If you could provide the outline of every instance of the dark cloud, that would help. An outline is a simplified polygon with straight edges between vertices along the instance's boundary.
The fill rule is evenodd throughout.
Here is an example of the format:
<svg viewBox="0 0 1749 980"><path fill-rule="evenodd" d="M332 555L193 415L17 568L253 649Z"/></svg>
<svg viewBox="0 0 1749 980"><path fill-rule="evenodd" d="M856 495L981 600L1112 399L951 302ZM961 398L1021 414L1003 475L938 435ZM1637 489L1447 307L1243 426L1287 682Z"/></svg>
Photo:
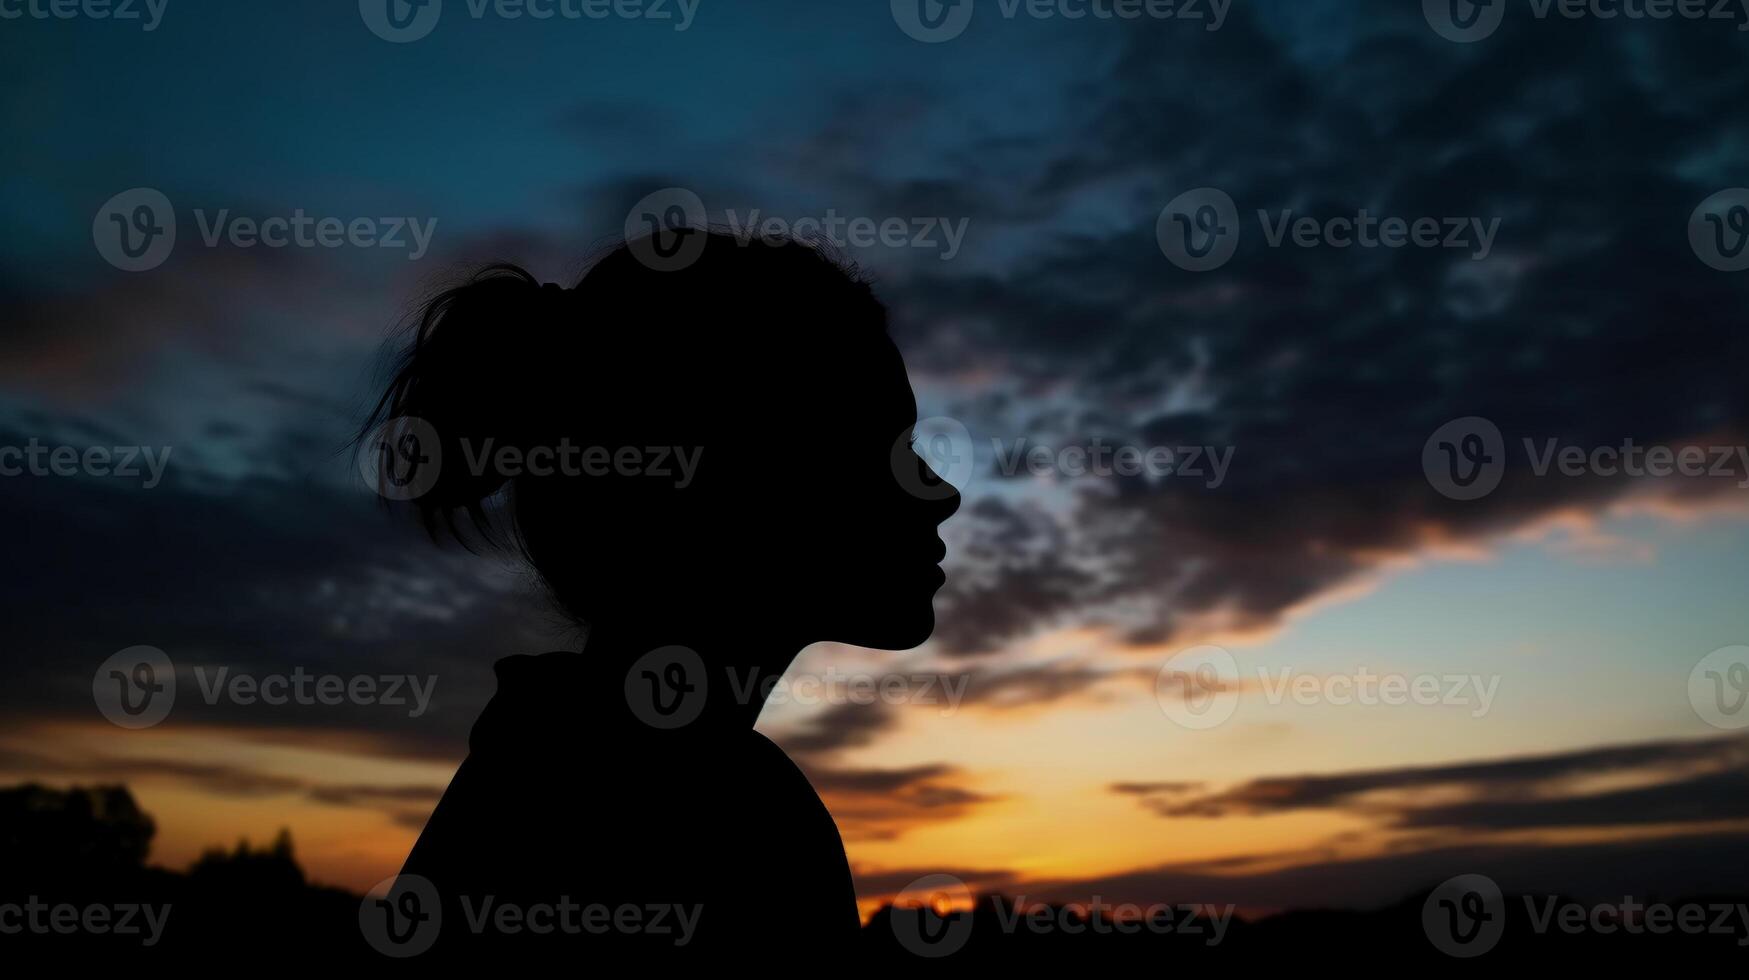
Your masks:
<svg viewBox="0 0 1749 980"><path fill-rule="evenodd" d="M444 790L440 785L381 786L328 783L261 772L240 766L156 757L125 757L94 754L77 757L51 756L0 745L0 770L19 776L123 782L166 780L187 785L216 796L246 798L298 795L316 803L337 806L359 806L379 810L405 825L421 827Z"/></svg>
<svg viewBox="0 0 1749 980"><path fill-rule="evenodd" d="M833 705L813 716L800 726L777 734L774 739L790 754L798 756L826 756L841 750L865 746L873 742L877 736L896 727L899 721L896 706L883 701L864 705L849 701Z"/></svg>
<svg viewBox="0 0 1749 980"><path fill-rule="evenodd" d="M1581 446L1742 440L1749 411L1736 369L1749 352L1740 324L1746 281L1705 267L1686 245L1687 216L1704 197L1740 181L1746 125L1733 108L1749 91L1735 31L1693 21L1634 31L1610 22L1518 19L1486 44L1456 45L1437 39L1412 4L1362 20L1298 15L1274 5L1235 10L1225 29L1203 38L1154 24L1123 34L1123 51L1083 86L1086 110L1075 130L1048 144L1044 179L1005 190L1050 202L1101 200L1126 217L1106 230L1037 236L1001 267L919 274L896 284L892 298L912 363L946 379L989 378L998 393L952 402L979 438L1014 438L1042 424L1064 441L1233 447L1229 478L1215 489L1184 479L1082 481L1072 510L1037 510L1017 529L1010 504L984 506L961 529L965 564L944 595L943 641L958 652L995 652L1029 630L1078 620L1117 625L1138 642L1166 642L1210 615L1235 628L1271 627L1288 610L1437 540L1477 540L1567 508L1594 509L1630 489L1625 478L1533 478L1519 440L1554 438ZM1267 248L1254 213L1475 217L1501 220L1492 255L1478 262L1452 251ZM1154 241L1154 219L1169 198L1198 185L1223 188L1236 200L1245 230L1235 260L1214 273L1186 274L1165 261ZM1421 474L1421 447L1443 422L1472 414L1498 423L1513 461L1499 490L1464 504L1437 495ZM1731 480L1673 480L1657 492L1688 499L1732 491ZM1038 539L1059 542L1044 555L1028 549Z"/></svg>
<svg viewBox="0 0 1749 980"><path fill-rule="evenodd" d="M1312 809L1338 809L1378 818L1391 827L1496 830L1701 823L1749 817L1749 740L1736 736L1716 739L1654 742L1461 764L1256 779L1219 792L1195 794L1179 783L1127 783L1111 786L1112 792L1136 796L1163 817L1204 818L1265 815ZM1636 778L1642 785L1601 790L1584 788L1583 779Z"/></svg>
<svg viewBox="0 0 1749 980"><path fill-rule="evenodd" d="M846 841L893 840L920 826L956 821L969 816L974 808L1000 799L969 787L971 777L956 767L936 763L893 769L835 767L815 759L803 758L800 764L832 813Z"/></svg>
<svg viewBox="0 0 1749 980"><path fill-rule="evenodd" d="M1105 877L1030 882L1006 890L1023 894L1030 900L1085 901L1094 894L1111 903L1200 902L1254 909L1375 907L1394 902L1458 874L1484 874L1508 893L1562 894L1582 900L1620 900L1625 894L1642 898L1734 894L1741 890L1741 868L1749 858L1749 834L1719 833L1601 843L1497 843L1444 846L1363 857L1303 860L1283 867L1238 869L1210 864L1168 865Z"/></svg>
<svg viewBox="0 0 1749 980"><path fill-rule="evenodd" d="M967 706L1003 709L1049 705L1076 698L1101 699L1108 696L1106 687L1116 682L1134 685L1142 681L1153 683L1158 671L1151 667L1111 668L1075 661L1049 661L1010 668L989 666L971 671L965 680L965 692L960 704Z"/></svg>
<svg viewBox="0 0 1749 980"><path fill-rule="evenodd" d="M272 737L292 730L314 740L332 736L372 750L460 760L473 719L494 688L490 665L502 655L553 648L559 624L522 583L474 555L435 549L408 523L381 509L363 486L347 486L348 462L333 440L314 436L278 442L264 452L294 458L309 475L302 480L251 478L211 487L182 468L184 447L175 445L164 482L150 489L121 478L35 477L0 480L0 495L17 561L8 563L0 611L9 623L10 640L0 657L10 681L0 692L0 708L19 722L70 718L100 721L91 693L92 674L112 652L143 643L164 650L178 667L179 691L167 726L230 726ZM415 677L431 687L431 708L414 718L409 704L243 704L224 697L208 704L195 669L257 675L292 673ZM22 445L25 437L7 433L0 443Z"/></svg>

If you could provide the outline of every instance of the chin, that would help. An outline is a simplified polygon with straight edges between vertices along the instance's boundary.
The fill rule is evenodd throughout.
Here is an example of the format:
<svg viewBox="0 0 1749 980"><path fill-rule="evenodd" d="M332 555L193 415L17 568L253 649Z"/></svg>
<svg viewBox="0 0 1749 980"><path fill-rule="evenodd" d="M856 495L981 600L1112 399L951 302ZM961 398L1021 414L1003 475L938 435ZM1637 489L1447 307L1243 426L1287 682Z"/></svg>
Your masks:
<svg viewBox="0 0 1749 980"><path fill-rule="evenodd" d="M926 595L920 599L914 596L871 613L860 621L858 628L838 631L839 637L836 642L878 650L900 651L912 649L926 642L934 632L936 621L930 596Z"/></svg>

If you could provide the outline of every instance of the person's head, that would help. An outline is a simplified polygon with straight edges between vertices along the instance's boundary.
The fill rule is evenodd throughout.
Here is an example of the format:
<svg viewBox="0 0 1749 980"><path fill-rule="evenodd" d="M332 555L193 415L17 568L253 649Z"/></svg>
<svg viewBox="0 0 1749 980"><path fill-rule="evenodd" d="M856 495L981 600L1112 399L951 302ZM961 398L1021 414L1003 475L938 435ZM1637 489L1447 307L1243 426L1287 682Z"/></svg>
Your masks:
<svg viewBox="0 0 1749 980"><path fill-rule="evenodd" d="M894 650L916 646L933 630L932 596L941 583L939 525L960 500L909 447L916 405L899 353L887 333L884 308L854 272L812 247L695 231L704 246L688 265L666 271L641 261L643 240L620 245L593 264L573 288L544 285L515 266L494 266L429 301L365 430L375 475L398 489L432 533L507 546L525 556L563 610L581 624L636 630L657 622L682 634L744 630L802 643L831 640Z"/></svg>

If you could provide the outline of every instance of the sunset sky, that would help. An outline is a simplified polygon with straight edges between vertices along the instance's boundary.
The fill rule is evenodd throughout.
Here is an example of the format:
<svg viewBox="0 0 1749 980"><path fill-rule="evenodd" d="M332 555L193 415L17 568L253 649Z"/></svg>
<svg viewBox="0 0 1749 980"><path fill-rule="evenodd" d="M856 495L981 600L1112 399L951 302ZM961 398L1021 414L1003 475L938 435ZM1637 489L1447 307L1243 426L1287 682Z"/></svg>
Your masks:
<svg viewBox="0 0 1749 980"><path fill-rule="evenodd" d="M498 658L571 643L512 569L439 549L377 506L343 445L372 397L381 344L415 298L459 269L503 259L566 282L647 193L684 186L720 221L761 215L965 220L963 247L848 247L886 304L925 416L959 419L977 450L953 521L936 639L902 655L816 644L790 679L898 676L930 693L900 704L774 704L759 724L800 762L837 817L867 906L929 872L1031 897L1230 902L1254 909L1388 902L1457 873L1487 872L1504 886L1608 894L1726 890L1749 863L1749 715L1708 721L1691 701L1691 680L1712 650L1749 643L1749 461L1722 477L1536 474L1523 445L1739 447L1749 436L1745 274L1710 269L1688 244L1690 213L1716 191L1749 184L1749 34L1723 23L1534 19L1516 5L1496 35L1471 45L1442 40L1412 1L1235 0L1223 23L1005 18L997 2L979 3L963 36L934 45L909 38L885 3L701 2L692 23L480 17L453 0L430 36L397 45L373 35L353 2L247 4L172 0L155 29L91 19L1 21L0 446L170 447L162 483L112 476L0 476L6 539L0 784L126 782L159 824L151 859L181 868L207 847L289 830L312 878L360 890L395 872L462 755ZM1255 213L1350 216L1500 219L1492 251L1268 247ZM433 678L431 706L206 704L195 669ZM1001 474L997 451L1023 439L1048 446L1207 447L1232 454L1225 479ZM435 220L430 248L268 248L202 241L213 216L291 216ZM137 732L110 725L93 703L92 674L111 653L144 643L177 664L178 701L166 722ZM1245 226L1235 259L1211 273L1175 267L1155 238L1162 207L1202 186L1229 193ZM179 237L167 262L141 273L112 268L94 245L93 219L116 194L146 186L174 202ZM1500 488L1476 501L1448 499L1423 472L1423 448L1441 425L1475 415L1498 425L1509 457ZM1231 652L1239 676L1232 717L1202 730L1179 723L1173 655L1210 644ZM1465 685L1435 704L1297 703L1271 685L1367 674ZM792 445L779 417L753 437L798 474L831 446ZM762 297L736 297L755 330Z"/></svg>

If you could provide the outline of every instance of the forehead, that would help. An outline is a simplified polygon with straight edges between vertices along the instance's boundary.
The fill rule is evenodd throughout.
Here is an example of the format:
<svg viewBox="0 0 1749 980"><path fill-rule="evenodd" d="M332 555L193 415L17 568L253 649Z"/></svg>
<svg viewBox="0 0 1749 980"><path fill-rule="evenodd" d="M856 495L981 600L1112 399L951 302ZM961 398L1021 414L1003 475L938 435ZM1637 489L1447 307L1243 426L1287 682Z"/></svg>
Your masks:
<svg viewBox="0 0 1749 980"><path fill-rule="evenodd" d="M759 420L759 429L769 437L782 440L786 431L814 452L863 454L856 447L878 448L881 458L910 428L916 419L916 404L899 352L883 332L852 345L838 342L817 346L809 353L795 351L761 376L765 391L750 394L763 408L765 417Z"/></svg>

